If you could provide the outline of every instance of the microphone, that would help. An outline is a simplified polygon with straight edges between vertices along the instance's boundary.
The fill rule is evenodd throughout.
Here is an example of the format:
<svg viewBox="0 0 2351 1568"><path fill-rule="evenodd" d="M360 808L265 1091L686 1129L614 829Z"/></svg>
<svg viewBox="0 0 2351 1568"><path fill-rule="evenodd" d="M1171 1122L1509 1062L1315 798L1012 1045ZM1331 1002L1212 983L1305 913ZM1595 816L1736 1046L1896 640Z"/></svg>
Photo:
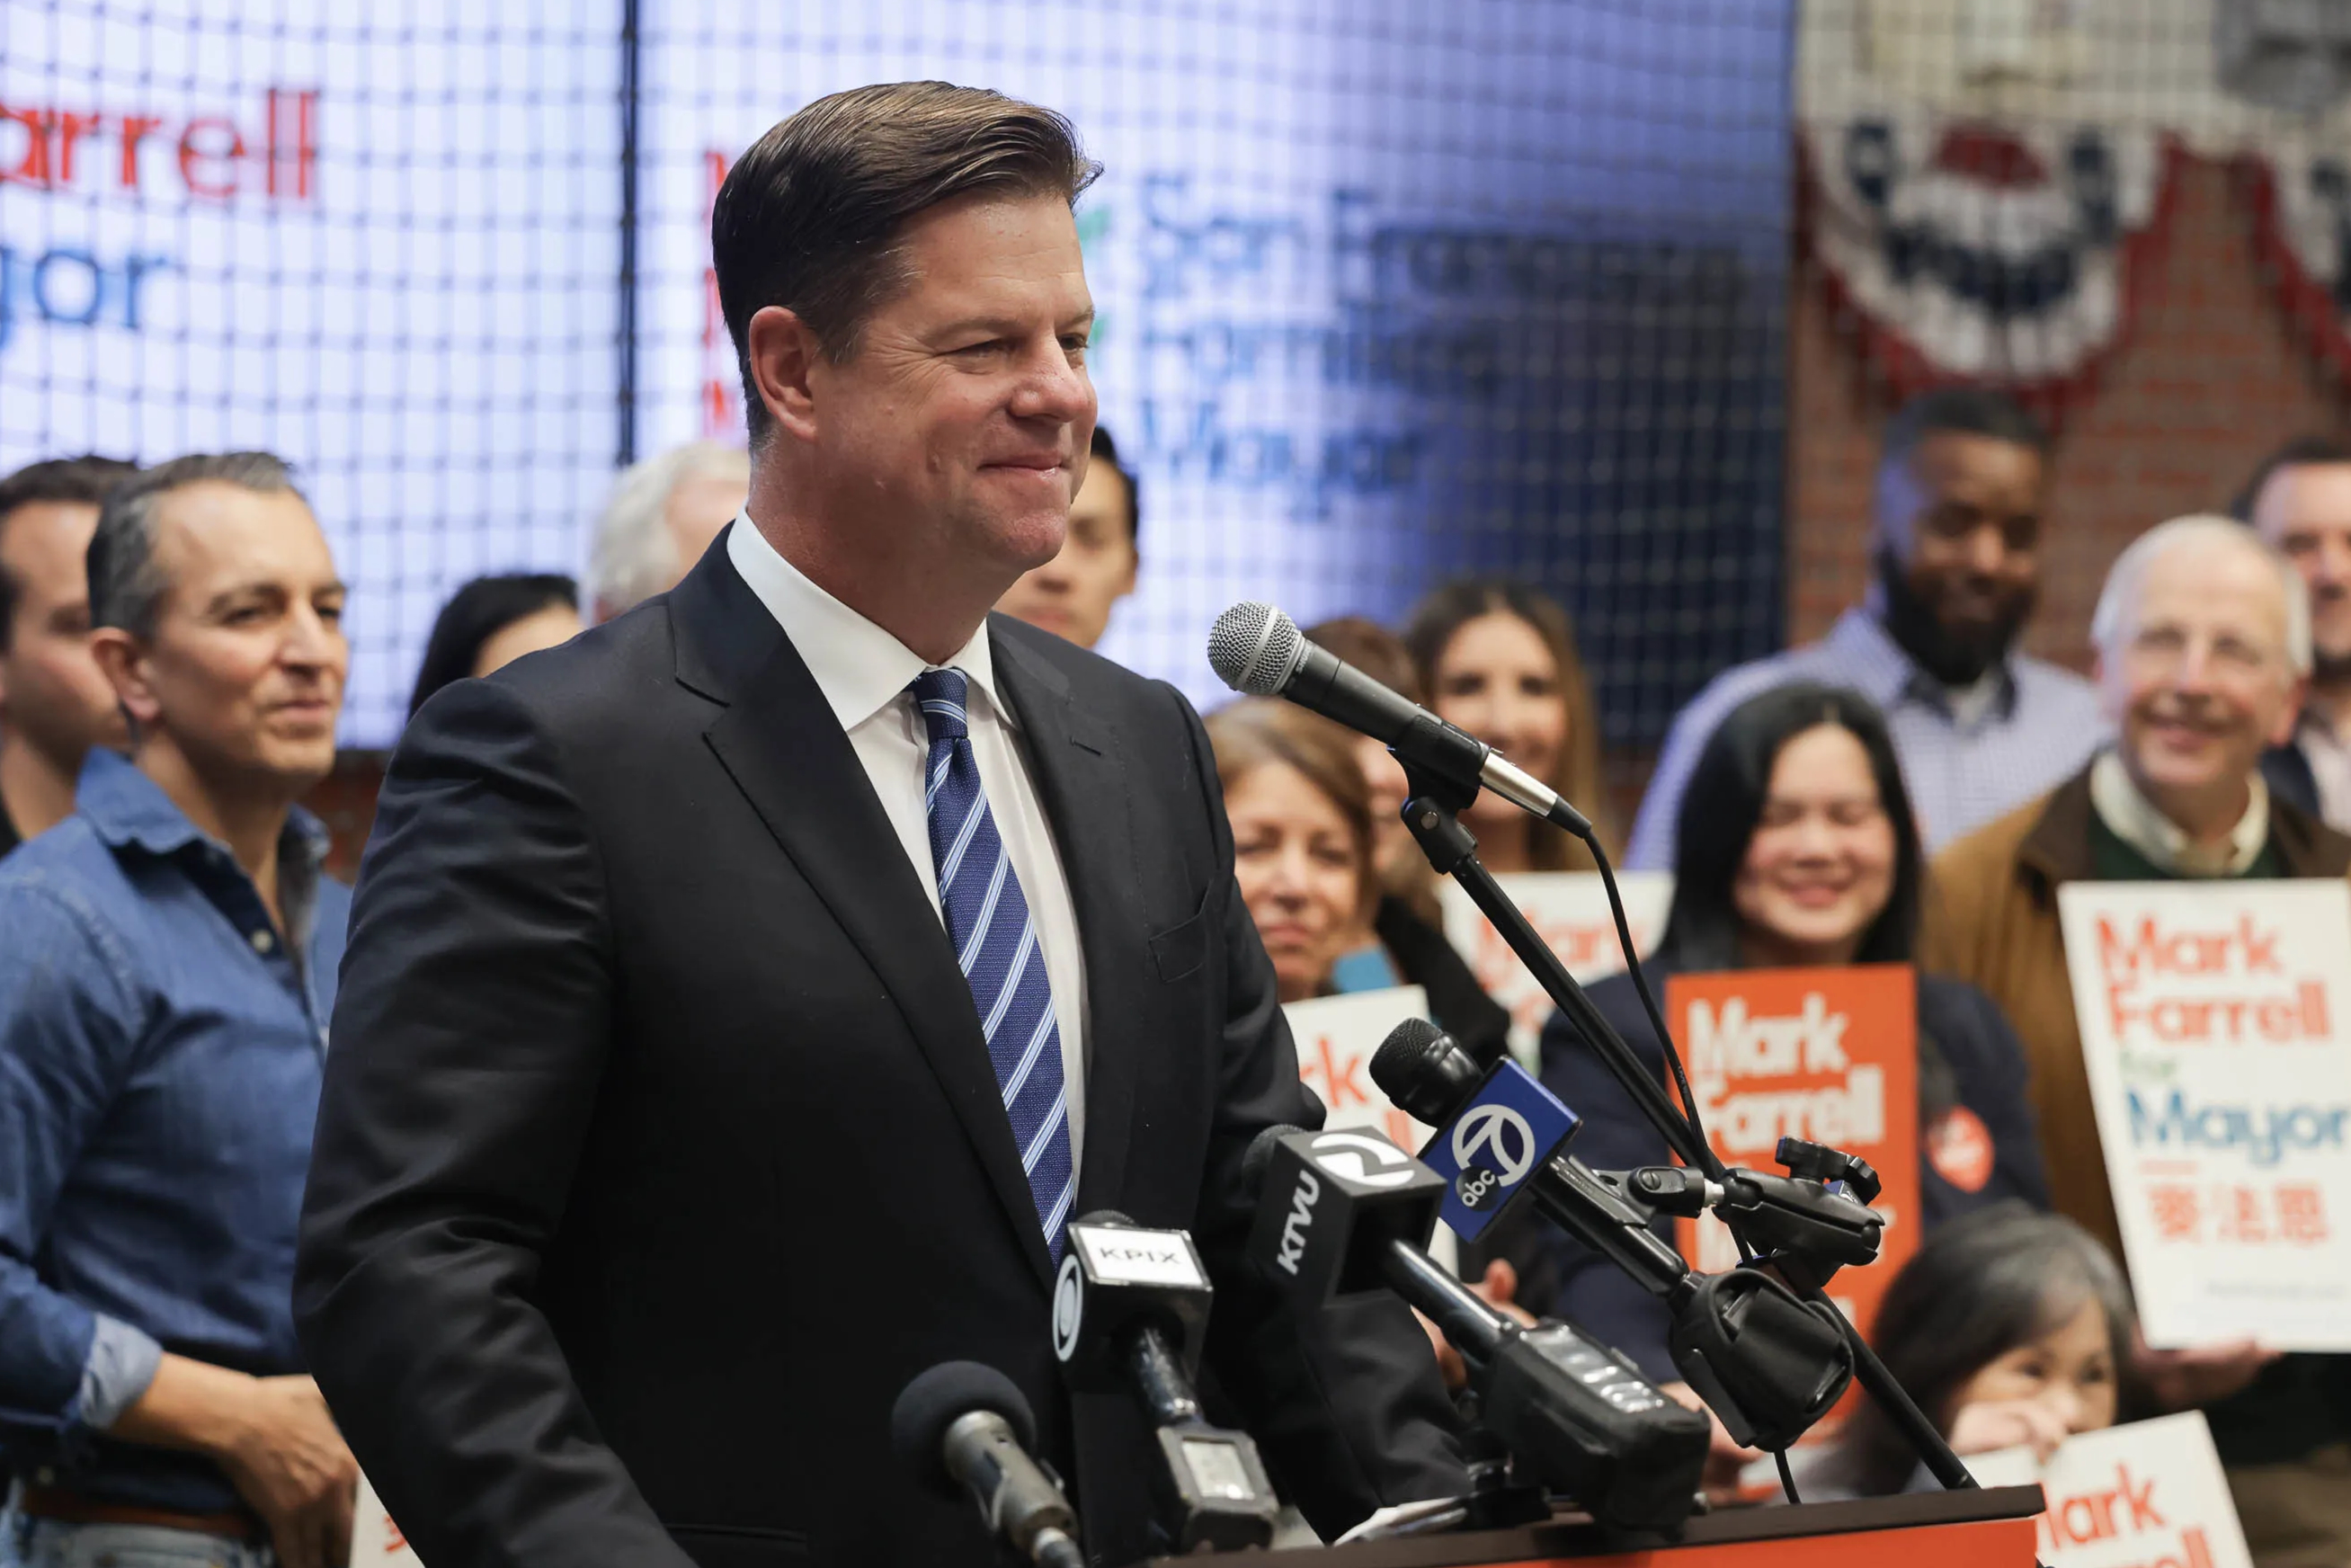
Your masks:
<svg viewBox="0 0 2351 1568"><path fill-rule="evenodd" d="M1280 696L1386 744L1400 761L1471 791L1482 787L1581 838L1592 836L1591 822L1556 791L1473 737L1439 718L1306 639L1287 613L1269 604L1252 601L1234 605L1218 617L1210 633L1207 656L1219 679L1246 695Z"/></svg>
<svg viewBox="0 0 2351 1568"><path fill-rule="evenodd" d="M1489 1304L1428 1256L1424 1247L1447 1189L1444 1178L1375 1133L1362 1128L1312 1133L1276 1125L1258 1134L1244 1157L1244 1179L1259 1198L1249 1254L1301 1312L1317 1312L1334 1296L1385 1287L1435 1322L1464 1357L1487 1431L1553 1490L1573 1498L1602 1521L1627 1528L1670 1531L1687 1516L1697 1499L1710 1437L1708 1421L1658 1392L1625 1358L1556 1320L1529 1329Z"/></svg>
<svg viewBox="0 0 2351 1568"><path fill-rule="evenodd" d="M1162 1461L1158 1473L1164 1508L1180 1552L1267 1545L1274 1533L1280 1505L1252 1438L1244 1433L1213 1426L1204 1416L1190 1377L1198 1362L1213 1291L1186 1232L1142 1228L1125 1215L1105 1209L1071 1220L1053 1297L1053 1345L1072 1389L1090 1392L1123 1388L1134 1392L1155 1429Z"/></svg>
<svg viewBox="0 0 2351 1568"><path fill-rule="evenodd" d="M1027 1450L1034 1439L1033 1414L1019 1388L1002 1372L980 1363L959 1361L936 1364L912 1380L900 1394L892 1412L892 1443L900 1462L925 1486L953 1479L969 1490L987 1527L1040 1568L1087 1568L1076 1538L1078 1521L1056 1478Z"/></svg>
<svg viewBox="0 0 2351 1568"><path fill-rule="evenodd" d="M1605 1257L1668 1306L1676 1317L1667 1341L1677 1368L1742 1445L1774 1450L1784 1448L1828 1413L1854 1377L1855 1361L1833 1306L1803 1301L1778 1280L1747 1268L1711 1277L1696 1274L1674 1249L1649 1228L1655 1212L1621 1173L1597 1173L1563 1149L1580 1120L1524 1069L1509 1060L1486 1071L1449 1036L1417 1018L1398 1024L1374 1055L1370 1075L1396 1106L1437 1129L1423 1155L1446 1185L1441 1215L1451 1228L1471 1239L1524 1191L1570 1236ZM1743 1194L1759 1190L1753 1173L1734 1173Z"/></svg>

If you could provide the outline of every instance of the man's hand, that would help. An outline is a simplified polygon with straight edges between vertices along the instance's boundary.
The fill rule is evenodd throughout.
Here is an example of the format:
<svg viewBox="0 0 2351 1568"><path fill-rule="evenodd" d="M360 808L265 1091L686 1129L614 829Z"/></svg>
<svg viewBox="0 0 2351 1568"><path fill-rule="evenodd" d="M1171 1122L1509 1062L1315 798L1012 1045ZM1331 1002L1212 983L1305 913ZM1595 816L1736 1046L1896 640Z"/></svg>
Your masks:
<svg viewBox="0 0 2351 1568"><path fill-rule="evenodd" d="M257 1378L239 1439L217 1457L233 1483L268 1525L282 1568L342 1568L349 1559L358 1469L313 1380L305 1375Z"/></svg>
<svg viewBox="0 0 2351 1568"><path fill-rule="evenodd" d="M1720 1418L1687 1383L1677 1381L1658 1385L1658 1391L1689 1409L1707 1416L1710 1428L1709 1453L1701 1477L1701 1489L1710 1503L1722 1504L1739 1500L1741 1475L1748 1465L1761 1457L1761 1451L1741 1446L1733 1439Z"/></svg>
<svg viewBox="0 0 2351 1568"><path fill-rule="evenodd" d="M1980 1454L2019 1446L2030 1446L2037 1460L2044 1463L2069 1435L2066 1422L2047 1406L2034 1399L2013 1399L1974 1403L1962 1407L1954 1421L1948 1440L1953 1451L1959 1455Z"/></svg>
<svg viewBox="0 0 2351 1568"><path fill-rule="evenodd" d="M2251 1340L2191 1349L2158 1351L2148 1347L2143 1337L2136 1337L2132 1354L2135 1369L2164 1410L2175 1412L2213 1405L2240 1392L2282 1354Z"/></svg>
<svg viewBox="0 0 2351 1568"><path fill-rule="evenodd" d="M268 1527L281 1568L343 1568L349 1558L358 1469L313 1380L307 1376L257 1377L167 1354L149 1387L112 1427L111 1434L124 1440L206 1453L219 1463L237 1490Z"/></svg>
<svg viewBox="0 0 2351 1568"><path fill-rule="evenodd" d="M1524 1325L1532 1327L1537 1320L1513 1301L1519 1281L1513 1265L1499 1258L1490 1262L1484 1278L1471 1288L1487 1302ZM1433 1322L1416 1312L1432 1344L1447 1391L1461 1389L1468 1381L1468 1369L1459 1353L1454 1348Z"/></svg>

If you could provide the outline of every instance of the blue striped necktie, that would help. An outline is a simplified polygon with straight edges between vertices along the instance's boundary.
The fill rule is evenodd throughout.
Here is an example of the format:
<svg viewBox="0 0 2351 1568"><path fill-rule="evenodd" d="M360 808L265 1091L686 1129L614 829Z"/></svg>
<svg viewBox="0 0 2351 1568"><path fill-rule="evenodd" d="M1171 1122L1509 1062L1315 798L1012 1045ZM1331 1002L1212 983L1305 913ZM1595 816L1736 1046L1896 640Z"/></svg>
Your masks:
<svg viewBox="0 0 2351 1568"><path fill-rule="evenodd" d="M946 927L969 986L1043 1235L1058 1264L1075 1186L1061 1044L1050 986L1034 921L984 794L968 734L967 677L952 668L927 670L909 686L925 719L930 743L925 785L928 835Z"/></svg>

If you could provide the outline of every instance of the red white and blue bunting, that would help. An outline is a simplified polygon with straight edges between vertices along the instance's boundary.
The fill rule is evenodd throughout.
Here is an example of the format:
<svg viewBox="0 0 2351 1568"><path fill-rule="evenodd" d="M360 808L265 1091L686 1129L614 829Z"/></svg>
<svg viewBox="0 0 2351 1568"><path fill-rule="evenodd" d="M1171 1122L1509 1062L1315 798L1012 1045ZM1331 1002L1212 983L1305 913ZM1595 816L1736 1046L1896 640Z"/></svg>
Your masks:
<svg viewBox="0 0 2351 1568"><path fill-rule="evenodd" d="M2281 305L2317 353L2340 373L2351 378L2351 154L2340 149L2286 144L2241 157L2237 168L2240 184L2252 210L2257 254Z"/></svg>
<svg viewBox="0 0 2351 1568"><path fill-rule="evenodd" d="M1998 124L1902 112L1870 112L1806 123L1801 131L1800 236L1834 304L1858 320L1863 349L1899 394L1954 380L2001 385L2056 413L2090 387L2098 364L2126 340L2166 240L2181 150L2157 130L2045 124Z"/></svg>

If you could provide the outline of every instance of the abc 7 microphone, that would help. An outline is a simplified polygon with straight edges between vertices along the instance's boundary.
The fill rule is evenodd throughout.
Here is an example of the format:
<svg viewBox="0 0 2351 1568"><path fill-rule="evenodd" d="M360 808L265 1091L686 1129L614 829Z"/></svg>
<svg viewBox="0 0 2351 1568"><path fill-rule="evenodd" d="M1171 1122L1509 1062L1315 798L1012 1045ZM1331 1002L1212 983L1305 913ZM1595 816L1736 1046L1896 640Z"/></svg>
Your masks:
<svg viewBox="0 0 2351 1568"><path fill-rule="evenodd" d="M1832 1307L1809 1304L1761 1270L1743 1268L1714 1275L1698 1275L1649 1225L1656 1211L1629 1193L1621 1176L1598 1174L1565 1152L1581 1119L1513 1061L1484 1070L1452 1039L1424 1020L1409 1019L1394 1030L1374 1056L1371 1076L1395 1105L1438 1130L1425 1151L1440 1182L1443 1218L1452 1229L1471 1241L1527 1192L1559 1228L1605 1258L1667 1305L1674 1317L1667 1345L1678 1370L1741 1445L1782 1450L1827 1415L1853 1380L1854 1361Z"/></svg>
<svg viewBox="0 0 2351 1568"><path fill-rule="evenodd" d="M1385 1288L1429 1317L1463 1355L1484 1428L1540 1480L1611 1525L1665 1531L1681 1523L1695 1503L1708 1448L1709 1424L1659 1392L1624 1357L1555 1320L1527 1329L1479 1299L1424 1250L1448 1188L1445 1179L1375 1133L1359 1128L1313 1133L1275 1126L1258 1135L1243 1167L1256 1180L1259 1204L1249 1255L1301 1313L1317 1312L1334 1296Z"/></svg>
<svg viewBox="0 0 2351 1568"><path fill-rule="evenodd" d="M1247 1436L1207 1422L1192 1385L1214 1291L1186 1232L1142 1228L1122 1214L1102 1210L1071 1221L1053 1297L1052 1338L1070 1386L1080 1393L1123 1389L1134 1392L1155 1431L1163 1516L1180 1552L1266 1545L1272 1539L1280 1505L1253 1441Z"/></svg>

